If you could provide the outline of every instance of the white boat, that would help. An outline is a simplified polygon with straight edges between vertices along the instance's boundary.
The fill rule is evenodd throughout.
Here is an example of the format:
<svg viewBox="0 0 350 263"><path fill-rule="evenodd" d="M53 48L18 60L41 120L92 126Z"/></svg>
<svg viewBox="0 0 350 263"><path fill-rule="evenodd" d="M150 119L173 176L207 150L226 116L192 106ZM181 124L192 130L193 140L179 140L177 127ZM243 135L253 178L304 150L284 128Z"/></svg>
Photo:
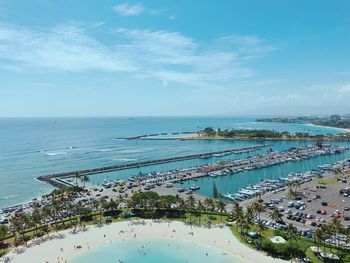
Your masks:
<svg viewBox="0 0 350 263"><path fill-rule="evenodd" d="M233 201L236 201L236 199L234 195L234 194L229 193L225 193L224 195L223 193L223 197Z"/></svg>
<svg viewBox="0 0 350 263"><path fill-rule="evenodd" d="M190 190L195 191L195 190L199 190L201 188L197 185L192 185L190 188Z"/></svg>

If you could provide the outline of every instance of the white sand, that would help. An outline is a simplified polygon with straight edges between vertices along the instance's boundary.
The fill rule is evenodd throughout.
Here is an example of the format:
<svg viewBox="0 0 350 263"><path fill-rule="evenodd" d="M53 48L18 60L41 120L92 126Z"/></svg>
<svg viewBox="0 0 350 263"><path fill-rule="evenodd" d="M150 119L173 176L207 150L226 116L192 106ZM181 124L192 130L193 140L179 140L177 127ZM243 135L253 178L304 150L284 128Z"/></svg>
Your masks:
<svg viewBox="0 0 350 263"><path fill-rule="evenodd" d="M212 227L211 229L200 227L191 227L179 222L168 222L157 223L150 221L145 221L145 225L135 225L129 222L125 222L115 223L101 227L91 227L88 230L73 234L71 230L59 233L64 237L58 238L57 236L38 245L32 243L20 253L13 252L11 262L16 263L69 263L71 258L76 255L86 252L88 249L108 243L114 240L132 239L136 233L136 237L155 238L172 238L192 241L198 243L202 243L222 249L234 255L240 261L254 263L287 262L282 260L272 258L247 247L236 239L228 227ZM83 246L80 250L74 248L79 245ZM191 231L194 235L189 235Z"/></svg>

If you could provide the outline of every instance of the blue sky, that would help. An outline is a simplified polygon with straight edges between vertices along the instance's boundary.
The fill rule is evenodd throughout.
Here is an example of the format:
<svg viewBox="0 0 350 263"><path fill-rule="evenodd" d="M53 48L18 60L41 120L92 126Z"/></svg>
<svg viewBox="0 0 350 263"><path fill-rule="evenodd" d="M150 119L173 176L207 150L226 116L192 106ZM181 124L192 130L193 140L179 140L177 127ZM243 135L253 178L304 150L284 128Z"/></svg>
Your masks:
<svg viewBox="0 0 350 263"><path fill-rule="evenodd" d="M350 1L288 0L216 0L176 0L120 1L104 0L75 1L63 0L0 0L0 116L85 116L196 115L294 115L348 113L350 108Z"/></svg>

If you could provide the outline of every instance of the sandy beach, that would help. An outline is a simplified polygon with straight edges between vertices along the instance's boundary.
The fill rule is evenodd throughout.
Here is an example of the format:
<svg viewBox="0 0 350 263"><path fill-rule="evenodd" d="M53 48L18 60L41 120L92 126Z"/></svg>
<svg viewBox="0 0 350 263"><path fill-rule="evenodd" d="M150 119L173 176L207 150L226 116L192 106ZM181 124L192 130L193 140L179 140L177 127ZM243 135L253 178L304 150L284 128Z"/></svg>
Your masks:
<svg viewBox="0 0 350 263"><path fill-rule="evenodd" d="M282 260L269 257L247 247L236 239L227 226L207 228L201 227L192 227L180 222L164 222L144 221L144 224L137 224L130 222L123 222L115 223L101 227L90 227L84 231L82 230L77 233L73 233L72 230L63 231L58 234L52 234L52 238L41 243L37 242L32 242L28 244L28 248L19 249L21 252L13 252L10 254L11 262L16 263L40 262L45 263L69 263L72 257L83 253L95 247L109 244L116 240L123 240L136 237L151 238L157 238L187 240L212 246L222 249L236 257L238 261L253 263L270 262L287 262ZM78 250L77 246L82 246ZM193 235L189 234L193 231Z"/></svg>

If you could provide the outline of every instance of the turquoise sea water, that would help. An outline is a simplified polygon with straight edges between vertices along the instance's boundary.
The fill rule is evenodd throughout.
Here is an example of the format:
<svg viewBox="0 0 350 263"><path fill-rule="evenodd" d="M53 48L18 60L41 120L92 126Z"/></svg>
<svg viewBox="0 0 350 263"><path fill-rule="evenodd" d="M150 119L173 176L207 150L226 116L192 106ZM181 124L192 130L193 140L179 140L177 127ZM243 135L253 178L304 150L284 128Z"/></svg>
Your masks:
<svg viewBox="0 0 350 263"><path fill-rule="evenodd" d="M329 128L323 128L299 124L257 123L253 118L209 117L159 118L67 118L45 119L0 119L0 208L28 201L53 189L48 185L34 179L38 176L53 173L147 160L186 155L260 144L263 142L202 141L137 141L117 140L114 138L154 133L169 132L196 131L208 126L219 128L256 128L295 132L296 131L309 132L315 134L337 133L341 130ZM317 164L318 160L309 160L290 166L278 166L264 170L251 171L246 177L245 173L215 179L222 192L233 190L260 179L274 177L284 173L296 171L313 167ZM139 172L162 171L200 165L220 160L220 157L207 160L198 159L147 167L131 170L96 175L91 177L92 183L101 184L105 178L110 179L123 178L134 175ZM306 144L299 142L273 142L275 150L282 150L290 147ZM210 190L212 186L212 178L200 180L202 193L210 195ZM226 156L222 159L245 158L248 154ZM342 155L323 160L329 162L343 158ZM265 153L267 149L263 149L257 152Z"/></svg>
<svg viewBox="0 0 350 263"><path fill-rule="evenodd" d="M94 263L98 262L111 263L125 262L126 263L152 263L156 262L177 263L243 263L240 259L219 249L206 245L197 243L195 244L189 241L185 241L165 239L145 239L140 238L122 241L116 241L110 245L100 246L72 259L71 263Z"/></svg>

